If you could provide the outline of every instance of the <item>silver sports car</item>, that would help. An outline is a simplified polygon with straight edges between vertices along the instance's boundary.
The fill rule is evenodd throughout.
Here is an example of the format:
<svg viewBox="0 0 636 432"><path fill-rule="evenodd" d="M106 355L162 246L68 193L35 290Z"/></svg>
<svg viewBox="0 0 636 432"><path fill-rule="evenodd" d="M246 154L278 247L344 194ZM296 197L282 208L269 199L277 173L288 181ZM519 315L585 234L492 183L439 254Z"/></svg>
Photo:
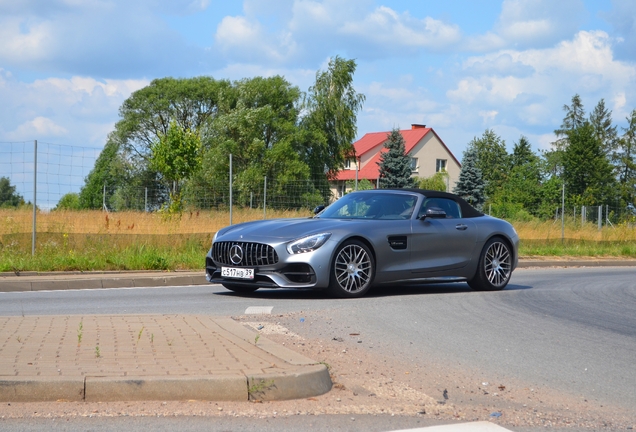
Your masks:
<svg viewBox="0 0 636 432"><path fill-rule="evenodd" d="M246 293L262 288L327 289L334 295L341 297L359 297L365 295L372 286L384 284L404 284L434 282L467 282L474 290L501 290L507 285L518 261L518 235L508 222L482 214L456 195L428 190L403 189L399 190L371 190L354 192L346 195L310 218L279 219L255 221L229 226L216 233L206 260L206 275L209 282L220 283L229 290Z"/></svg>

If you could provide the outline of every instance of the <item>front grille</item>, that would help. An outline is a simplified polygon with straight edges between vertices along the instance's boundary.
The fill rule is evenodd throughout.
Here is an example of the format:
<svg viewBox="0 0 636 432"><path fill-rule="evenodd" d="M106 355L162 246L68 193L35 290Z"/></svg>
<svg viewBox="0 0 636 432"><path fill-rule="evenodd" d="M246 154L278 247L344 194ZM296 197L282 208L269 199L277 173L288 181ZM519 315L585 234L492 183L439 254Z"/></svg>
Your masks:
<svg viewBox="0 0 636 432"><path fill-rule="evenodd" d="M273 247L264 244L241 242L216 242L213 246L213 258L215 262L230 266L245 267L265 266L275 264L279 261L277 254ZM242 259L236 263L231 260L231 254L233 246L238 246L242 252Z"/></svg>

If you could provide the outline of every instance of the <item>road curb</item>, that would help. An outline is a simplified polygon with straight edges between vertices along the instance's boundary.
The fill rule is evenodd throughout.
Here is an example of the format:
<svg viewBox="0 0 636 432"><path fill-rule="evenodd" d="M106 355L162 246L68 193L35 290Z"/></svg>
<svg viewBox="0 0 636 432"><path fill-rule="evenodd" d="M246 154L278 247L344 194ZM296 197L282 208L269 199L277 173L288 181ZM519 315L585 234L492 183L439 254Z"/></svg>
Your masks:
<svg viewBox="0 0 636 432"><path fill-rule="evenodd" d="M160 377L127 377L123 378L103 377L87 377L85 387L85 402L91 402L167 400L248 401L248 389L247 380L244 375L235 375L221 376L214 376Z"/></svg>
<svg viewBox="0 0 636 432"><path fill-rule="evenodd" d="M208 284L203 270L199 271L183 273L157 273L135 272L108 274L102 273L56 273L36 274L30 273L18 276L13 273L0 274L0 292L43 291L86 289L138 288L169 286L179 286L204 285Z"/></svg>
<svg viewBox="0 0 636 432"><path fill-rule="evenodd" d="M0 402L37 402L60 401L84 401L84 377L14 377L2 376L0 379Z"/></svg>

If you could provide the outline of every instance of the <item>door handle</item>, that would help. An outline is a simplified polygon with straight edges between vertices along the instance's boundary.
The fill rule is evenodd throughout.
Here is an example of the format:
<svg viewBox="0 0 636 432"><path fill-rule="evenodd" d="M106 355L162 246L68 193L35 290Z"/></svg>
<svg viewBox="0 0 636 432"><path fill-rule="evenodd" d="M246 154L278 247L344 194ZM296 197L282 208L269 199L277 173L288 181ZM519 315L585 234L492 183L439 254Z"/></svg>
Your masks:
<svg viewBox="0 0 636 432"><path fill-rule="evenodd" d="M462 230L462 231L467 229L468 228L467 225L461 224L457 224L455 228L458 230Z"/></svg>

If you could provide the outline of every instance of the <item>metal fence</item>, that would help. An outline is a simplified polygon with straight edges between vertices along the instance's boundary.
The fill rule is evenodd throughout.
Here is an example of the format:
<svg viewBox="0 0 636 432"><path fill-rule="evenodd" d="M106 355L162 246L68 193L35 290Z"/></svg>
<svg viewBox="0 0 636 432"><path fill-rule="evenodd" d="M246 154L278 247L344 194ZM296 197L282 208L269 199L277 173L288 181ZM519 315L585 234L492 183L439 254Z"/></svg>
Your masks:
<svg viewBox="0 0 636 432"><path fill-rule="evenodd" d="M37 210L51 211L64 195L71 192L79 193L87 176L94 167L101 150L97 148L62 145L33 141L0 143L0 177L7 177L25 201L33 204L32 245L33 253L35 248ZM230 224L233 207L263 209L263 218L267 218L267 209L311 209L334 199L324 174L311 180L289 180L263 177L262 181L253 183L248 186L227 180L202 185L186 184L180 191L183 209L198 209L202 210L221 209L230 211ZM102 197L102 209L109 212L128 211L156 212L171 203L170 190L166 187L124 187L108 193L111 189L104 185ZM636 209L617 205L590 206L566 208L563 212L561 203L554 203L556 219L564 219L580 225L612 226L619 223L636 224Z"/></svg>

